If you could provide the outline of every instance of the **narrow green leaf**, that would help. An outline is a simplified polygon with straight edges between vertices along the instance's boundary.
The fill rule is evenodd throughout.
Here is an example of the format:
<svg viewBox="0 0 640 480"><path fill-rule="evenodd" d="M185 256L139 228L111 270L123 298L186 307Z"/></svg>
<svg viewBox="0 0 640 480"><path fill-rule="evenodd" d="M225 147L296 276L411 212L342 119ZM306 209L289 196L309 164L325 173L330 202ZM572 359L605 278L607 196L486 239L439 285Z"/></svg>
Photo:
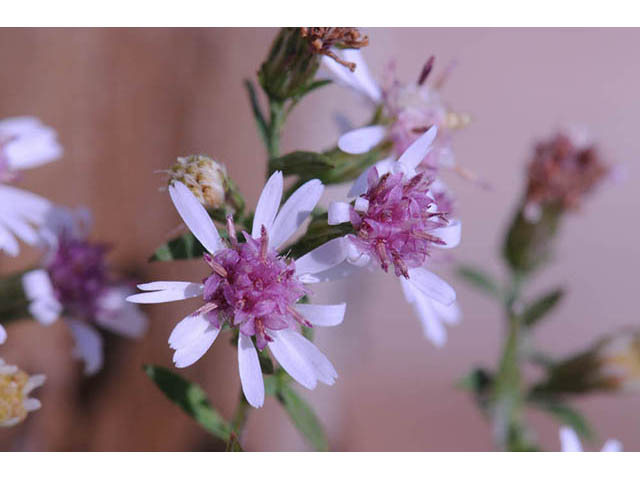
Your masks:
<svg viewBox="0 0 640 480"><path fill-rule="evenodd" d="M204 391L197 384L190 382L179 375L161 366L145 365L144 369L146 374L153 380L156 385L169 399L180 407L199 424L212 435L226 442L230 439L231 427L211 405Z"/></svg>
<svg viewBox="0 0 640 480"><path fill-rule="evenodd" d="M552 310L564 296L565 291L561 288L556 288L538 299L528 306L526 308L522 316L524 324L530 327L534 325Z"/></svg>
<svg viewBox="0 0 640 480"><path fill-rule="evenodd" d="M279 383L277 398L282 405L296 427L308 442L318 451L328 451L328 442L324 431L312 408L296 393L288 383L283 381Z"/></svg>
<svg viewBox="0 0 640 480"><path fill-rule="evenodd" d="M263 115L258 101L256 92L252 82L249 80L245 80L244 84L248 95L253 114L259 134L266 144L268 137L268 129L266 121L264 115Z"/></svg>
<svg viewBox="0 0 640 480"><path fill-rule="evenodd" d="M593 430L585 416L578 410L566 404L553 399L543 399L532 399L529 404L546 412L553 416L561 423L569 426L575 430L577 434L587 439L593 439Z"/></svg>
<svg viewBox="0 0 640 480"><path fill-rule="evenodd" d="M280 170L285 175L300 175L305 178L320 175L336 166L330 158L323 154L309 151L295 151L280 157L269 160L269 169L270 173Z"/></svg>
<svg viewBox="0 0 640 480"><path fill-rule="evenodd" d="M181 260L197 258L201 258L205 250L201 243L199 242L191 232L187 232L179 236L158 247L149 260L152 261L166 261Z"/></svg>
<svg viewBox="0 0 640 480"><path fill-rule="evenodd" d="M462 265L457 270L457 274L468 283L487 294L497 298L501 297L500 290L497 284L489 274L474 266L466 265Z"/></svg>

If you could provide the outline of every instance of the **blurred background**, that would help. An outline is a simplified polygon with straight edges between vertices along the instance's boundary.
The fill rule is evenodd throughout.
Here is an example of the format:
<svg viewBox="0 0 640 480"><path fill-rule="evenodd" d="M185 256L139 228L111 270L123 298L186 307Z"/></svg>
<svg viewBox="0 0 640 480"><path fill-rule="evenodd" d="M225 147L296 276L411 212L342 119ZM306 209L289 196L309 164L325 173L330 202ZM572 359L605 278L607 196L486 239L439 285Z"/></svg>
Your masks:
<svg viewBox="0 0 640 480"><path fill-rule="evenodd" d="M442 93L454 111L471 113L474 122L453 139L458 161L490 182L489 191L451 175L445 178L456 193L464 229L463 242L455 252L458 260L481 265L498 276L504 275L498 257L500 241L524 184L524 168L535 142L567 124L585 125L597 141L604 158L623 167L627 180L601 189L564 223L555 265L536 278L531 294L556 284L568 284L569 294L535 338L551 352L564 355L587 346L600 334L639 322L635 297L640 269L637 176L640 64L635 61L640 29L365 29L371 43L363 52L374 75L380 78L387 62L395 58L400 79L413 82L429 55L436 55L436 72L453 60L458 63ZM57 129L66 153L61 161L27 172L20 186L67 206L90 206L95 216L94 238L112 244L111 262L142 280L199 278L205 270L202 262L148 264L146 258L181 223L162 187L167 179L154 171L168 168L180 154L207 153L223 162L253 208L265 179L265 158L241 81L255 76L276 29L1 29L0 34L0 118L30 114ZM455 286L465 315L462 324L449 330L448 345L438 350L423 337L419 322L403 299L398 282L390 275L362 275L321 288L316 298L348 301L347 318L342 326L318 331L316 338L341 375L336 385L302 393L315 407L328 432L331 450L366 450L475 451L492 449L490 428L467 394L454 386L474 365L496 365L503 321L497 306L453 277L445 266L439 272ZM107 335L106 368L88 380L71 356L72 340L62 321L46 329L30 321L10 325L9 342L0 349L0 356L32 373L45 373L49 380L37 394L44 407L16 428L0 430L0 450L213 450L222 448L157 390L142 372L142 363L172 364L167 338L175 323L194 308L184 302L148 307L150 331L142 341L134 342ZM334 146L338 133L335 115L342 112L357 125L369 117L368 109L353 93L333 84L309 96L292 114L284 133L283 151ZM640 450L640 421L637 394L594 395L578 402L604 440L610 436L620 439L627 450ZM202 384L224 416L230 417L239 389L235 351L222 336L200 362L180 373ZM308 448L276 402L272 398L249 418L246 447L251 450L304 450ZM557 423L535 414L530 418L545 449L558 450ZM0 255L1 275L35 263L38 253L23 246L23 254L16 260ZM325 200L345 193L343 188L330 188Z"/></svg>

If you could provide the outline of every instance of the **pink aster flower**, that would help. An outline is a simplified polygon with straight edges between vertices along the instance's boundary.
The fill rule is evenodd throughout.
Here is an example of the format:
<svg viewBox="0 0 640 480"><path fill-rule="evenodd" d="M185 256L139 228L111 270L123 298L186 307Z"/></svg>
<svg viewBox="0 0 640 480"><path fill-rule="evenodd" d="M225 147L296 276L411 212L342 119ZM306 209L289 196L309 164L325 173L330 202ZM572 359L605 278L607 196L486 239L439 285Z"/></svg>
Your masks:
<svg viewBox="0 0 640 480"><path fill-rule="evenodd" d="M459 244L461 231L461 222L448 218L449 203L437 200L432 190L433 180L424 171L417 172L416 167L427 153L436 134L436 127L432 127L415 142L409 146L397 161L384 160L363 173L352 186L348 196L355 199L352 203L332 202L329 207L328 222L332 224L350 222L356 232L345 237L348 242L349 252L346 262L332 271L332 275L345 275L351 272L355 266L379 265L385 272L391 268L400 281L407 301L412 305L422 322L426 336L439 346L446 342L446 332L443 325L457 323L459 316L455 292L447 283L424 267L435 248L453 248Z"/></svg>
<svg viewBox="0 0 640 480"><path fill-rule="evenodd" d="M44 222L46 213L50 207L49 201L32 193L8 185L8 183L17 180L21 171L27 169L39 166L57 159L62 155L62 149L58 143L54 130L41 124L38 119L31 117L15 117L0 121L0 250L14 257L19 253L19 246L16 237L31 245L37 244L38 236L32 225L39 226Z"/></svg>
<svg viewBox="0 0 640 480"><path fill-rule="evenodd" d="M576 432L571 428L567 426L562 426L559 431L561 447L562 452L582 452L583 450L582 445ZM623 448L621 442L615 439L610 439L606 441L601 450L603 452L621 452Z"/></svg>
<svg viewBox="0 0 640 480"><path fill-rule="evenodd" d="M389 68L384 87L380 87L371 75L360 51L346 49L335 52L342 58L358 65L353 73L341 64L323 60L323 64L330 72L335 81L352 89L372 103L375 109L381 108L386 120L384 124L372 125L350 131L341 136L337 146L346 153L361 154L369 151L385 140L392 141L394 158L398 157L431 126L438 126L438 134L434 140L431 148L420 161L418 169L435 171L442 166L453 167L455 163L451 141L451 128L465 126L468 122L467 116L452 113L441 97L439 89L440 81L434 86L426 82L435 59L431 57L423 69L417 83L403 84L396 79L393 64Z"/></svg>
<svg viewBox="0 0 640 480"><path fill-rule="evenodd" d="M175 351L173 359L178 368L190 366L206 353L225 324L238 332L238 356L239 372L244 395L253 407L262 407L264 400L264 384L256 346L261 351L267 346L280 365L298 382L310 390L319 383L333 384L337 374L331 363L314 345L298 332L299 325L316 326L333 326L342 323L346 305L310 305L298 303L309 291L305 284L320 281L323 272L340 263L347 257L343 239L332 240L294 261L279 255L278 250L301 226L321 197L324 187L317 179L301 185L279 209L283 190L282 172L275 172L262 191L256 210L251 233L243 232L245 242L237 242L234 224L230 216L228 223L229 243L223 242L206 210L182 182L174 182L169 188L171 199L186 225L207 250L203 259L212 271L202 282L154 282L137 286L145 292L129 297L129 301L137 303L161 303L201 296L204 305L178 323L169 338L170 347Z"/></svg>
<svg viewBox="0 0 640 480"><path fill-rule="evenodd" d="M86 209L73 212L56 206L49 214L46 223L41 232L42 243L46 250L43 267L24 274L22 281L25 294L30 303L29 312L41 323L47 325L53 323L62 315L75 341L74 356L84 361L86 375L96 374L101 368L103 363L102 338L96 326L130 338L140 338L147 329L147 319L138 307L127 302L125 298L134 292L129 282L113 279L106 260L107 247L101 244L92 243L88 239L90 216Z"/></svg>

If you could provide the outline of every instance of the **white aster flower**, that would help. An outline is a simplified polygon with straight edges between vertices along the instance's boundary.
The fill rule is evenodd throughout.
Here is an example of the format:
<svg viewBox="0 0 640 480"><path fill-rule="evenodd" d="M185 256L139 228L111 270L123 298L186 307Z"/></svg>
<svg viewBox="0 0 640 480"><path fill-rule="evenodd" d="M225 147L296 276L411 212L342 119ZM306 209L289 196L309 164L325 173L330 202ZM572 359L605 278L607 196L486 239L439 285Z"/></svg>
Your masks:
<svg viewBox="0 0 640 480"><path fill-rule="evenodd" d="M85 375L92 375L98 372L103 364L103 340L96 326L130 338L139 338L146 332L147 319L138 307L125 301L134 291L128 282L112 279L105 257L107 250L105 246L89 242L87 237L91 221L89 211L82 209L74 212L57 206L49 212L46 223L40 234L46 249L42 268L28 272L22 277L23 289L29 302L29 310L35 319L47 326L62 316L75 341L74 357L83 361Z"/></svg>
<svg viewBox="0 0 640 480"><path fill-rule="evenodd" d="M44 384L46 378L43 374L30 376L16 366L6 364L2 358L0 358L0 427L11 427L23 421L27 416L29 412L37 410L41 407L40 401L34 398L30 398L29 395L34 389Z"/></svg>
<svg viewBox="0 0 640 480"><path fill-rule="evenodd" d="M582 445L576 432L571 428L567 426L562 426L559 431L559 435L561 444L561 450L564 452L582 452L583 450ZM601 450L603 452L621 452L623 448L621 442L615 439L610 439L606 441Z"/></svg>
<svg viewBox="0 0 640 480"><path fill-rule="evenodd" d="M294 261L281 256L276 252L303 224L321 197L324 187L317 179L301 185L279 209L283 191L283 177L281 172L275 172L265 185L256 208L251 235L244 231L245 243L238 243L232 218L228 220L229 246L222 241L214 224L204 208L184 184L175 181L169 188L171 198L183 221L208 252L203 257L212 271L203 283L159 281L137 286L146 292L131 296L128 300L137 303L161 303L202 296L205 304L176 325L169 339L170 346L175 352L173 359L176 367L183 368L191 365L203 356L213 343L225 323L238 332L238 355L239 373L244 394L251 406L262 407L264 400L264 383L254 340L260 351L267 346L282 368L307 389L314 389L318 382L333 385L337 374L332 364L314 345L298 332L299 323L309 326L332 326L340 324L344 318L345 305L311 305L298 303L308 292L305 284L320 281L321 273L344 261L346 254L343 239L332 240Z"/></svg>
<svg viewBox="0 0 640 480"><path fill-rule="evenodd" d="M35 117L16 117L0 121L0 250L14 257L19 253L19 246L16 237L28 244L33 245L37 243L38 236L32 225L39 226L44 222L46 213L50 206L49 201L32 193L7 185L8 182L15 180L18 174L23 170L39 166L57 159L62 155L62 149L58 143L54 130L41 124Z"/></svg>
<svg viewBox="0 0 640 480"><path fill-rule="evenodd" d="M437 201L432 180L422 172L416 172L416 167L427 153L436 134L436 127L432 127L407 149L398 161L387 159L365 171L354 183L349 192L349 197L356 199L351 203L333 202L329 205L328 224L351 223L355 233L346 236L349 252L345 263L331 270L330 276L344 276L350 274L354 268L378 264L386 272L392 264L395 274L400 280L406 299L414 308L422 322L425 334L437 346L443 345L447 339L444 324L454 324L459 321L460 313L456 303L456 295L453 288L424 267L434 248L454 248L460 243L461 221L447 219L447 210Z"/></svg>

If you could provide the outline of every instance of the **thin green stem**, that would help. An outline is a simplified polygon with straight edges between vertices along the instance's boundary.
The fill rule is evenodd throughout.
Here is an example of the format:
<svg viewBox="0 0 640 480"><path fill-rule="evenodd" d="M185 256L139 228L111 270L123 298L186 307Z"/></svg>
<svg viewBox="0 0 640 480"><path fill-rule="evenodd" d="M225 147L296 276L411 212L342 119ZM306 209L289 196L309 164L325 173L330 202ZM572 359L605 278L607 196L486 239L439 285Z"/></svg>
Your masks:
<svg viewBox="0 0 640 480"><path fill-rule="evenodd" d="M267 146L266 144L269 159L276 158L280 155L280 142L281 134L286 118L286 113L283 102L278 100L272 100L269 102L270 114L270 118L267 130Z"/></svg>
<svg viewBox="0 0 640 480"><path fill-rule="evenodd" d="M234 442L238 442L241 446L245 427L251 410L251 407L247 401L241 389L239 395L239 399L234 412L231 422L231 433L228 447L232 447ZM233 450L233 448L229 448L227 449Z"/></svg>

